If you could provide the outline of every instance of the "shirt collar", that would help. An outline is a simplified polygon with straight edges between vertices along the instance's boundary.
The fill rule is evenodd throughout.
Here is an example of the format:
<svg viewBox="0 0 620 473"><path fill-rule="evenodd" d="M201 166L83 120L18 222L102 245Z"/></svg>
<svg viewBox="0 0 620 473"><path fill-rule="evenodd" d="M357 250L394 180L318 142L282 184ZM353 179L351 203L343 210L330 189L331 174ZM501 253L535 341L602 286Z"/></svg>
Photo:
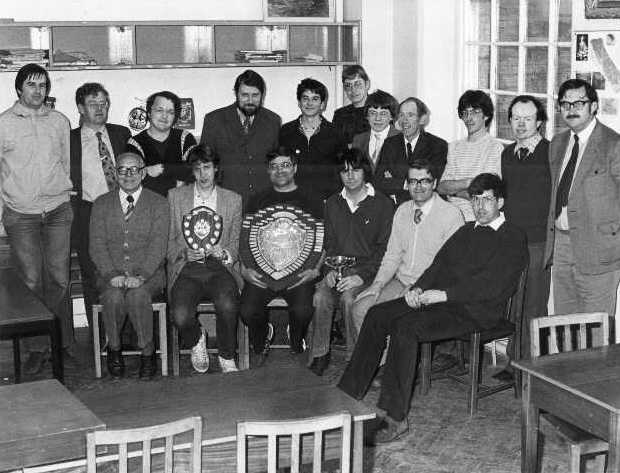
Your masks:
<svg viewBox="0 0 620 473"><path fill-rule="evenodd" d="M516 140L514 151L515 155L519 154L518 153L519 149L523 148L527 149L529 153L533 153L536 147L542 139L542 136L537 132L536 134L532 136L521 141Z"/></svg>
<svg viewBox="0 0 620 473"><path fill-rule="evenodd" d="M24 106L18 99L13 106L13 112L17 115L26 117L27 116L45 116L49 115L50 109L44 105L37 110Z"/></svg>
<svg viewBox="0 0 620 473"><path fill-rule="evenodd" d="M252 125L255 118L256 114L258 111L254 114L249 116L245 114L237 107L236 106L236 110L240 121L242 125L246 117L248 116L250 125Z"/></svg>
<svg viewBox="0 0 620 473"><path fill-rule="evenodd" d="M134 205L136 204L141 194L143 188L141 184L138 189L131 194L133 196L134 200ZM119 195L121 202L125 202L127 197L129 194L119 187Z"/></svg>
<svg viewBox="0 0 620 473"><path fill-rule="evenodd" d="M341 196L347 203L352 212L355 212L361 203L368 197L375 197L375 190L372 184L367 182L365 185L366 196L361 200L355 204L351 199L349 199L346 193L346 188L343 188L340 194Z"/></svg>
<svg viewBox="0 0 620 473"><path fill-rule="evenodd" d="M582 146L586 143L587 143L595 127L597 122L596 118L593 118L586 128L576 134L579 138L579 142L581 147ZM572 138L575 134L575 133L571 131L571 136Z"/></svg>
<svg viewBox="0 0 620 473"><path fill-rule="evenodd" d="M494 230L497 231L503 224L506 220L503 212L500 212L500 215L495 219L487 224L483 225L481 225L476 221L474 228L481 226L486 226L490 227Z"/></svg>
<svg viewBox="0 0 620 473"><path fill-rule="evenodd" d="M413 207L415 213L415 209L421 209L424 216L426 216L429 214L435 200L437 196L438 195L434 192L431 198L422 204L422 206L419 206L414 203Z"/></svg>
<svg viewBox="0 0 620 473"><path fill-rule="evenodd" d="M379 132L376 132L372 130L370 132L372 137L373 136L377 136L382 141L384 141L386 139L389 132L390 127L389 125L385 127L385 129Z"/></svg>
<svg viewBox="0 0 620 473"><path fill-rule="evenodd" d="M323 122L324 118L321 114L319 123L312 136L316 135L320 132ZM302 135L305 135L301 120L303 115L299 115L298 120L298 129Z"/></svg>

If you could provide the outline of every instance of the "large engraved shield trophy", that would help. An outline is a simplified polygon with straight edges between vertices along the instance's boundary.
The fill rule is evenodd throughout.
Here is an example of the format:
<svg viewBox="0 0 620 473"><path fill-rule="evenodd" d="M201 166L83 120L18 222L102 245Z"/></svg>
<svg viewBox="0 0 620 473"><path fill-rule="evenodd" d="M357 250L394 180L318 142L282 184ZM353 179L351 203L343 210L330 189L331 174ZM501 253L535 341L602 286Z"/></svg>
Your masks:
<svg viewBox="0 0 620 473"><path fill-rule="evenodd" d="M195 250L202 249L206 251L210 249L219 242L222 233L223 223L221 216L208 207L204 206L200 206L193 209L182 217L182 227L183 235L189 247Z"/></svg>
<svg viewBox="0 0 620 473"><path fill-rule="evenodd" d="M246 216L242 224L240 239L240 257L245 266L254 269L260 273L269 288L275 291L283 290L298 281L297 275L303 270L315 267L320 258L323 247L324 229L323 223L298 207L285 204L279 204L264 208L253 214Z"/></svg>

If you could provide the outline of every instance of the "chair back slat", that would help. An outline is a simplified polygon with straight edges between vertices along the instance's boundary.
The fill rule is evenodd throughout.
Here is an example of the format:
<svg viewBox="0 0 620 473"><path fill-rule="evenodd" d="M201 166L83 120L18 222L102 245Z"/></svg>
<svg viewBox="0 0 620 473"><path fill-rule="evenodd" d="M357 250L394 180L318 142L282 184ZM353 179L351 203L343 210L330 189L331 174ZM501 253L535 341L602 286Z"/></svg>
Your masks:
<svg viewBox="0 0 620 473"><path fill-rule="evenodd" d="M145 439L142 446L142 473L150 473L151 469L151 439Z"/></svg>
<svg viewBox="0 0 620 473"><path fill-rule="evenodd" d="M578 339L577 338L579 350L580 349L586 349L587 347L587 328L586 324L579 324Z"/></svg>
<svg viewBox="0 0 620 473"><path fill-rule="evenodd" d="M277 437L274 433L268 436L268 473L277 473Z"/></svg>
<svg viewBox="0 0 620 473"><path fill-rule="evenodd" d="M118 469L119 473L127 473L127 463L128 459L127 452L127 443L124 443L120 444L118 448L119 448L118 453L119 451L119 465Z"/></svg>
<svg viewBox="0 0 620 473"><path fill-rule="evenodd" d="M557 335L555 328L551 328L549 336L549 353L551 354L555 354L559 352L558 344Z"/></svg>
<svg viewBox="0 0 620 473"><path fill-rule="evenodd" d="M173 455L173 448L174 440L173 436L165 436L165 453L164 458L165 456L164 473L172 473Z"/></svg>
<svg viewBox="0 0 620 473"><path fill-rule="evenodd" d="M291 473L299 473L300 469L300 434L292 434L291 439Z"/></svg>
<svg viewBox="0 0 620 473"><path fill-rule="evenodd" d="M565 327L563 331L563 339L564 347L565 347L563 351L573 351L575 348L572 343L571 331L569 327Z"/></svg>
<svg viewBox="0 0 620 473"><path fill-rule="evenodd" d="M609 339L609 317L607 313L601 312L594 313L583 313L563 315L557 315L532 319L530 323L531 341L531 354L533 358L541 355L542 350L540 340L540 329L549 329L548 354L555 354L560 352L560 347L558 343L558 329L563 331L561 351L571 351L575 349L588 349L588 332L591 332L591 347L608 345ZM573 345L573 330L577 343Z"/></svg>
<svg viewBox="0 0 620 473"><path fill-rule="evenodd" d="M322 461L322 456L323 438L322 431L315 431L313 436L314 440L313 455L313 473L321 473Z"/></svg>

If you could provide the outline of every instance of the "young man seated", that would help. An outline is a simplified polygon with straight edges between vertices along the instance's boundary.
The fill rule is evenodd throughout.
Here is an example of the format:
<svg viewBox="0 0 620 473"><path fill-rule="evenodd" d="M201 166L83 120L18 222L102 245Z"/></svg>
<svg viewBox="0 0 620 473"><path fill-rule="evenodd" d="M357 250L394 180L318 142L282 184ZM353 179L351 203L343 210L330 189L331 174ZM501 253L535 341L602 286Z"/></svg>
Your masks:
<svg viewBox="0 0 620 473"><path fill-rule="evenodd" d="M525 235L521 230L507 222L500 211L504 202L504 184L496 174L479 174L473 179L468 189L476 220L463 226L446 242L430 265L404 297L380 304L370 309L361 329L353 355L337 387L357 399L361 399L369 387L381 358L388 334L390 340L378 407L386 411L384 427L376 433L375 441L379 443L395 440L408 431L407 418L417 366L419 343L455 338L480 329L490 329L497 325L503 316L505 303L516 288L520 274L527 264L528 255Z"/></svg>

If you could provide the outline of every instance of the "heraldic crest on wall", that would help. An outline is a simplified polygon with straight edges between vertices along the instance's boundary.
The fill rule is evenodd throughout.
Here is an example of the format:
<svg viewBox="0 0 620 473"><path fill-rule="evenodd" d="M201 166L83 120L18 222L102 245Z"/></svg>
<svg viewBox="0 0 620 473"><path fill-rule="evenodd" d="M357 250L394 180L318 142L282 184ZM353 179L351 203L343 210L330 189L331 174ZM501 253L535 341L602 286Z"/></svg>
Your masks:
<svg viewBox="0 0 620 473"><path fill-rule="evenodd" d="M275 291L281 290L297 282L297 274L306 269L315 267L318 262L323 248L324 226L322 222L295 206L283 204L265 207L254 214L246 216L242 223L240 253L244 265L258 271L264 276L268 286Z"/></svg>

